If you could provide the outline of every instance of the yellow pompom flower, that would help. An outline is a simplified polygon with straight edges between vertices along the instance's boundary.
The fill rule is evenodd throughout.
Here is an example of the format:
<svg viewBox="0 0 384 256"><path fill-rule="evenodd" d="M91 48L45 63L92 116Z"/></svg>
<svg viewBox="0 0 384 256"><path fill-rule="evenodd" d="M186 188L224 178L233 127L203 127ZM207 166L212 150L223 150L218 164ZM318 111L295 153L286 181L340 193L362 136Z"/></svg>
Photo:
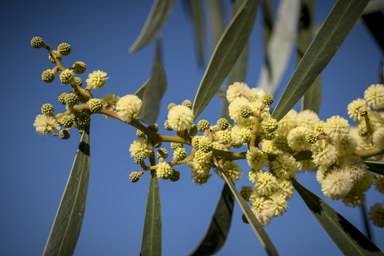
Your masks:
<svg viewBox="0 0 384 256"><path fill-rule="evenodd" d="M313 161L316 165L321 166L325 168L335 163L337 159L338 155L336 148L333 145L325 143L324 141L318 141L317 143L313 145L312 149L313 155L312 154Z"/></svg>
<svg viewBox="0 0 384 256"><path fill-rule="evenodd" d="M286 213L286 208L288 207L286 197L285 199L284 195L278 192L275 193L270 196L270 198L269 203L274 215L275 216L277 217L282 215L285 211Z"/></svg>
<svg viewBox="0 0 384 256"><path fill-rule="evenodd" d="M348 108L348 113L351 119L352 117L354 121L362 119L361 118L361 116L359 114L360 111L359 110L364 107L366 102L364 99L358 98L358 99L353 101L348 105L347 110ZM370 110L370 108L367 109Z"/></svg>
<svg viewBox="0 0 384 256"><path fill-rule="evenodd" d="M240 144L249 143L251 139L252 135L250 130L248 127L241 125L235 125L231 131L232 143L233 144Z"/></svg>
<svg viewBox="0 0 384 256"><path fill-rule="evenodd" d="M229 103L230 103L236 99L241 97L249 99L250 89L245 83L241 82L235 82L235 83L231 85L228 87L226 97Z"/></svg>
<svg viewBox="0 0 384 256"><path fill-rule="evenodd" d="M333 200L336 199L338 200L346 196L352 188L354 183L353 175L349 172L341 169L336 169L329 173L323 180L321 184L323 194Z"/></svg>
<svg viewBox="0 0 384 256"><path fill-rule="evenodd" d="M370 105L371 103L374 109L378 109L384 107L384 85L380 84L375 84L377 85L372 85L365 90L364 95L365 100L367 100Z"/></svg>
<svg viewBox="0 0 384 256"><path fill-rule="evenodd" d="M380 149L384 149L384 127L382 127L378 129L373 133L372 139L372 143L373 141L374 146Z"/></svg>
<svg viewBox="0 0 384 256"><path fill-rule="evenodd" d="M355 138L349 134L344 134L346 135L341 135L334 138L335 146L336 149L338 153L339 157L343 157L351 155L356 151L357 146L357 142Z"/></svg>
<svg viewBox="0 0 384 256"><path fill-rule="evenodd" d="M176 131L183 131L187 129L188 130L192 127L194 119L194 116L192 110L185 106L179 105L173 107L169 110L168 117L168 123L171 128Z"/></svg>
<svg viewBox="0 0 384 256"><path fill-rule="evenodd" d="M371 207L369 213L368 211L369 219L372 223L374 225L380 228L383 228L384 226L384 209L383 204L379 203L376 203Z"/></svg>
<svg viewBox="0 0 384 256"><path fill-rule="evenodd" d="M217 167L214 171L218 174L220 178L224 179L222 175L222 172L224 172L230 180L231 180L235 183L237 181L241 178L243 174L241 169L240 166L233 162L234 161L227 160L220 166L223 168L219 169Z"/></svg>
<svg viewBox="0 0 384 256"><path fill-rule="evenodd" d="M374 180L375 189L381 193L384 194L384 175L379 175L379 174L375 176L375 182Z"/></svg>
<svg viewBox="0 0 384 256"><path fill-rule="evenodd" d="M318 115L314 112L310 110L305 110L296 115L298 116L296 118L296 119L298 126L303 126L312 129L319 120Z"/></svg>
<svg viewBox="0 0 384 256"><path fill-rule="evenodd" d="M86 89L90 90L95 89L99 89L105 85L106 79L107 73L106 73L102 71L98 70L93 72L88 75L88 79L86 79L87 86Z"/></svg>
<svg viewBox="0 0 384 256"><path fill-rule="evenodd" d="M148 157L151 155L154 149L154 148L151 142L142 137L139 138L135 140L134 140L130 147L129 151L131 152L131 156L134 157L136 154L141 153L142 153Z"/></svg>
<svg viewBox="0 0 384 256"><path fill-rule="evenodd" d="M52 117L41 114L42 115L37 115L35 121L33 125L34 126L36 127L36 131L43 135L46 134L48 134L60 129L60 126L56 119Z"/></svg>
<svg viewBox="0 0 384 256"><path fill-rule="evenodd" d="M241 115L241 111L242 107L244 107L249 106L250 102L245 98L237 98L231 102L228 109L230 118L236 122L241 123L249 123L251 119L247 118L243 118Z"/></svg>
<svg viewBox="0 0 384 256"><path fill-rule="evenodd" d="M311 144L308 143L306 139L306 135L308 131L308 128L304 126L300 126L295 128L290 131L287 138L289 147L298 152L311 149Z"/></svg>
<svg viewBox="0 0 384 256"><path fill-rule="evenodd" d="M266 196L270 196L277 188L277 182L276 177L274 177L271 173L264 171L260 171L256 177L256 179L254 183L255 186L255 190L261 195Z"/></svg>
<svg viewBox="0 0 384 256"><path fill-rule="evenodd" d="M270 171L278 178L284 178L288 179L294 177L298 170L299 170L298 165L295 159L290 155L285 153L279 155L276 158L271 164L270 162Z"/></svg>
<svg viewBox="0 0 384 256"><path fill-rule="evenodd" d="M167 163L166 162L162 162L158 164L158 168L156 170L157 177L158 177L162 179L168 179L172 178L174 171L171 166Z"/></svg>
<svg viewBox="0 0 384 256"><path fill-rule="evenodd" d="M349 129L349 125L348 120L345 119L337 115L338 116L333 116L330 118L328 118L325 124L324 129L325 133L330 134L333 136L331 137L336 137L342 135L348 134L350 130Z"/></svg>
<svg viewBox="0 0 384 256"><path fill-rule="evenodd" d="M268 159L268 155L258 148L254 147L250 147L252 148L248 151L247 152L246 156L249 166L250 166L255 169L260 169L266 166Z"/></svg>
<svg viewBox="0 0 384 256"><path fill-rule="evenodd" d="M208 179L212 176L211 175L209 172L210 167L205 167L195 162L193 162L193 167L191 170L192 178L193 182L197 185L201 185L207 183Z"/></svg>
<svg viewBox="0 0 384 256"><path fill-rule="evenodd" d="M352 188L352 189L342 200L343 203L347 206L355 208L355 207L359 207L363 205L366 199L366 197L364 193L362 191Z"/></svg>
<svg viewBox="0 0 384 256"><path fill-rule="evenodd" d="M118 113L122 120L128 123L132 121L134 115L138 113L139 109L141 108L142 102L140 98L135 95L127 95L121 98L120 98L116 104L116 109Z"/></svg>

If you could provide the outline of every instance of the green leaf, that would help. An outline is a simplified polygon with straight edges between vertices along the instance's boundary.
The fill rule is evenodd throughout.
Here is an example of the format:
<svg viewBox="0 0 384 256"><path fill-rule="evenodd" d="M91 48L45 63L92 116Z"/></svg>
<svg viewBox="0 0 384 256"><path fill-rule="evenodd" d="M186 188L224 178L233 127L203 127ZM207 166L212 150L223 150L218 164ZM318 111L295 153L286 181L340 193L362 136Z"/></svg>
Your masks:
<svg viewBox="0 0 384 256"><path fill-rule="evenodd" d="M140 252L140 256L161 256L162 252L162 229L161 212L160 195L158 179L156 174L156 170L152 170L150 176L149 186L148 193L146 209L144 221L142 240ZM156 165L154 158L150 158L151 165Z"/></svg>
<svg viewBox="0 0 384 256"><path fill-rule="evenodd" d="M362 14L364 15L376 12L382 12L384 9L384 1L380 0L370 0L368 4Z"/></svg>
<svg viewBox="0 0 384 256"><path fill-rule="evenodd" d="M267 62L262 69L257 86L264 90L265 93L274 95L277 90L279 85L286 70L293 50L293 46L295 42L297 26L298 22L299 0L283 0L279 2L278 10L275 21L273 25L273 30L270 36L266 51Z"/></svg>
<svg viewBox="0 0 384 256"><path fill-rule="evenodd" d="M142 98L143 103L140 109L135 118L142 121L148 125L152 125L156 122L158 115L160 102L166 90L167 86L167 82L164 69L161 63L161 53L160 38L156 42L156 50L155 59L153 65L151 78L147 81L148 85L146 87L144 84L144 92ZM139 91L140 94L140 88Z"/></svg>
<svg viewBox="0 0 384 256"><path fill-rule="evenodd" d="M314 0L301 0L300 9L300 21L298 39L297 62L298 64L311 43L314 27ZM316 79L313 84L304 95L302 99L302 110L311 110L318 114L320 109L322 88L321 87L321 79L320 74Z"/></svg>
<svg viewBox="0 0 384 256"><path fill-rule="evenodd" d="M255 233L259 239L262 245L265 249L269 256L270 255L278 255L278 253L275 248L272 242L260 223L252 212L246 201L245 201L236 188L234 184L227 176L223 171L221 167L215 158L214 157L214 162L216 167L220 170L223 177L236 199Z"/></svg>
<svg viewBox="0 0 384 256"><path fill-rule="evenodd" d="M298 192L312 213L344 255L365 255L369 256L380 255L384 255L376 245L372 243L369 239L350 223L342 216L326 203L314 194L301 185L296 180L292 179L293 185Z"/></svg>
<svg viewBox="0 0 384 256"><path fill-rule="evenodd" d="M227 237L231 224L233 212L234 204L234 197L230 189L227 184L225 184L222 191L220 198L218 202L208 230L204 238L199 245L190 256L207 256L212 255L221 249Z"/></svg>
<svg viewBox="0 0 384 256"><path fill-rule="evenodd" d="M151 79L151 76L135 93L135 95L139 97L142 101L143 99L143 98L145 90L149 83Z"/></svg>
<svg viewBox="0 0 384 256"><path fill-rule="evenodd" d="M198 90L193 105L193 111L195 119L198 117L208 104L219 88L229 73L243 49L253 28L257 10L258 0L245 0L241 7L224 32L212 56Z"/></svg>
<svg viewBox="0 0 384 256"><path fill-rule="evenodd" d="M64 256L71 255L74 253L82 225L84 215L90 174L90 149L89 126L85 126L76 155L72 167L63 195L52 226L43 254L43 256Z"/></svg>
<svg viewBox="0 0 384 256"><path fill-rule="evenodd" d="M198 66L203 66L204 64L205 47L204 46L204 30L203 13L200 0L187 0L188 5L188 11L189 11L192 18L195 35L195 40L197 47L198 55Z"/></svg>
<svg viewBox="0 0 384 256"><path fill-rule="evenodd" d="M364 163L366 163L370 171L383 175L384 175L384 163L382 162L367 161Z"/></svg>
<svg viewBox="0 0 384 256"><path fill-rule="evenodd" d="M264 44L265 64L266 68L268 72L268 74L272 74L272 71L270 65L270 59L269 54L267 50L273 29L273 10L272 1L270 0L262 0L262 4L263 24L263 38Z"/></svg>
<svg viewBox="0 0 384 256"><path fill-rule="evenodd" d="M208 5L208 9L210 21L212 50L213 48L214 50L216 46L224 31L225 27L224 9L222 0L209 0L207 1Z"/></svg>
<svg viewBox="0 0 384 256"><path fill-rule="evenodd" d="M331 60L338 50L359 18L369 0L338 0L333 8L316 36L300 62L298 65L286 87L284 92L273 112L272 116L279 121L301 98L313 83L317 76L321 73Z"/></svg>
<svg viewBox="0 0 384 256"><path fill-rule="evenodd" d="M140 49L150 42L156 35L161 29L167 20L169 16L172 11L175 1L176 0L155 0L142 30L140 34L132 46L130 47L129 52L132 53Z"/></svg>

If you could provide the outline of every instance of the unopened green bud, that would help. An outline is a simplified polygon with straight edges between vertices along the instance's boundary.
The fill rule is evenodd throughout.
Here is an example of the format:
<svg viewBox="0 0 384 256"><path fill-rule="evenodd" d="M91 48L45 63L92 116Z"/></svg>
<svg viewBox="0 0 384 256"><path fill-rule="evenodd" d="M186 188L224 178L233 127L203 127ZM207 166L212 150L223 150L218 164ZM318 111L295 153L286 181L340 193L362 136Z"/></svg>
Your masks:
<svg viewBox="0 0 384 256"><path fill-rule="evenodd" d="M77 123L78 121L79 125L89 125L90 123L90 119L91 121L90 115L89 115L85 113L81 113L81 117L79 118L77 118Z"/></svg>
<svg viewBox="0 0 384 256"><path fill-rule="evenodd" d="M190 100L185 100L181 105L188 107L190 109L192 109L192 104Z"/></svg>
<svg viewBox="0 0 384 256"><path fill-rule="evenodd" d="M315 131L308 131L305 136L305 140L310 144L315 144L317 142L318 138L317 134L319 134Z"/></svg>
<svg viewBox="0 0 384 256"><path fill-rule="evenodd" d="M253 112L251 107L247 105L243 106L242 106L239 111L240 111L240 116L244 118L247 118L251 116Z"/></svg>
<svg viewBox="0 0 384 256"><path fill-rule="evenodd" d="M70 138L70 134L69 131L68 131L64 129L62 130L60 130L59 133L59 137L62 139L66 140Z"/></svg>
<svg viewBox="0 0 384 256"><path fill-rule="evenodd" d="M41 110L42 114L47 115L48 115L54 112L54 109L52 105L50 104L43 104Z"/></svg>
<svg viewBox="0 0 384 256"><path fill-rule="evenodd" d="M50 69L46 70L42 73L42 75L41 76L43 81L47 83L50 83L54 81L55 77L55 76Z"/></svg>
<svg viewBox="0 0 384 256"><path fill-rule="evenodd" d="M177 105L175 103L171 103L169 104L167 109L168 109L169 112L170 110L170 109L174 107L175 106Z"/></svg>
<svg viewBox="0 0 384 256"><path fill-rule="evenodd" d="M359 110L359 114L361 117L365 117L368 113L367 109L363 108L360 108Z"/></svg>
<svg viewBox="0 0 384 256"><path fill-rule="evenodd" d="M73 71L71 71L67 69L63 71L62 71L60 75L60 79L63 84L72 84L70 83L74 80L74 76L72 72Z"/></svg>
<svg viewBox="0 0 384 256"><path fill-rule="evenodd" d="M206 120L200 120L197 125L197 127L200 132L204 132L208 129L210 129L210 125L208 121Z"/></svg>
<svg viewBox="0 0 384 256"><path fill-rule="evenodd" d="M86 64L84 62L78 61L74 63L72 67L72 70L77 74L83 74L86 70Z"/></svg>
<svg viewBox="0 0 384 256"><path fill-rule="evenodd" d="M269 105L273 104L274 100L272 95L268 94L264 94L266 95L263 95L262 99L262 103L264 103L264 104L269 106Z"/></svg>
<svg viewBox="0 0 384 256"><path fill-rule="evenodd" d="M197 127L196 125L192 124L191 128L189 129L188 134L191 136L195 136L197 133L198 132Z"/></svg>
<svg viewBox="0 0 384 256"><path fill-rule="evenodd" d="M180 161L184 160L187 156L187 152L186 152L185 148L177 148L174 152L173 157L176 161Z"/></svg>
<svg viewBox="0 0 384 256"><path fill-rule="evenodd" d="M78 96L74 93L69 93L65 95L65 101L66 105L71 106L73 106L77 104L78 102Z"/></svg>
<svg viewBox="0 0 384 256"><path fill-rule="evenodd" d="M262 137L263 139L268 140L273 140L276 136L276 132L267 132L263 134Z"/></svg>
<svg viewBox="0 0 384 256"><path fill-rule="evenodd" d="M73 84L74 82L77 86L81 87L83 84L83 82L81 78L79 77L74 77Z"/></svg>
<svg viewBox="0 0 384 256"><path fill-rule="evenodd" d="M146 159L146 155L142 153L137 153L134 157L134 159L135 163L139 164L145 160Z"/></svg>
<svg viewBox="0 0 384 256"><path fill-rule="evenodd" d="M38 37L33 37L31 41L31 46L35 48L38 48L42 47L44 43L42 38Z"/></svg>
<svg viewBox="0 0 384 256"><path fill-rule="evenodd" d="M136 131L136 135L139 139L140 137L145 138L145 133L140 130L138 130Z"/></svg>
<svg viewBox="0 0 384 256"><path fill-rule="evenodd" d="M160 158L166 159L167 158L169 154L167 150L165 148L162 148L158 149L157 153L157 157Z"/></svg>
<svg viewBox="0 0 384 256"><path fill-rule="evenodd" d="M72 117L68 115L67 115L63 117L62 117L60 121L60 124L66 128L71 128L73 126L74 122L74 121L73 117Z"/></svg>
<svg viewBox="0 0 384 256"><path fill-rule="evenodd" d="M200 139L199 144L199 148L202 152L207 153L212 151L213 147L213 143L210 141L206 139Z"/></svg>
<svg viewBox="0 0 384 256"><path fill-rule="evenodd" d="M67 94L68 93L62 93L58 96L58 100L61 104L66 105L65 98Z"/></svg>
<svg viewBox="0 0 384 256"><path fill-rule="evenodd" d="M162 146L162 142L161 141L158 141L154 142L154 147L157 148L161 147Z"/></svg>
<svg viewBox="0 0 384 256"><path fill-rule="evenodd" d="M155 123L156 124L150 125L148 126L148 130L149 128L152 132L153 131L157 133L159 130L159 126Z"/></svg>
<svg viewBox="0 0 384 256"><path fill-rule="evenodd" d="M192 144L193 148L198 149L199 149L199 147L200 137L198 136L197 136L192 139Z"/></svg>
<svg viewBox="0 0 384 256"><path fill-rule="evenodd" d="M58 48L59 53L63 56L66 56L70 54L71 50L71 49L70 45L66 43L63 43L59 45Z"/></svg>
<svg viewBox="0 0 384 256"><path fill-rule="evenodd" d="M278 128L278 123L275 118L270 117L266 119L262 122L262 126L264 130L268 133L270 133L276 131Z"/></svg>
<svg viewBox="0 0 384 256"><path fill-rule="evenodd" d="M241 189L240 193L244 200L248 202L249 202L249 199L253 191L251 186L242 186Z"/></svg>
<svg viewBox="0 0 384 256"><path fill-rule="evenodd" d="M220 118L217 122L217 126L218 126L220 130L225 130L229 127L229 123L227 119L223 118Z"/></svg>
<svg viewBox="0 0 384 256"><path fill-rule="evenodd" d="M173 168L173 172L171 177L170 178L171 181L174 182L178 181L180 177L180 172L178 170L174 169Z"/></svg>
<svg viewBox="0 0 384 256"><path fill-rule="evenodd" d="M139 181L140 175L139 176L138 172L132 172L129 176L130 181L134 183L138 181Z"/></svg>
<svg viewBox="0 0 384 256"><path fill-rule="evenodd" d="M224 144L222 145L230 144L232 139L231 133L227 130L222 130L217 133L217 134L219 137L219 143Z"/></svg>
<svg viewBox="0 0 384 256"><path fill-rule="evenodd" d="M88 101L89 107L89 109L92 111L90 112L96 113L101 111L102 107L102 103L100 99L91 99Z"/></svg>
<svg viewBox="0 0 384 256"><path fill-rule="evenodd" d="M176 150L178 148L182 148L183 146L183 144L182 143L172 142L170 145L173 150Z"/></svg>
<svg viewBox="0 0 384 256"><path fill-rule="evenodd" d="M58 60L62 60L60 59L62 58L58 51L54 51L56 50L52 51L54 55L55 55ZM48 56L51 63L56 63L55 59L49 54L49 56Z"/></svg>
<svg viewBox="0 0 384 256"><path fill-rule="evenodd" d="M166 120L164 124L165 129L169 131L172 131L173 129L169 124L168 120Z"/></svg>

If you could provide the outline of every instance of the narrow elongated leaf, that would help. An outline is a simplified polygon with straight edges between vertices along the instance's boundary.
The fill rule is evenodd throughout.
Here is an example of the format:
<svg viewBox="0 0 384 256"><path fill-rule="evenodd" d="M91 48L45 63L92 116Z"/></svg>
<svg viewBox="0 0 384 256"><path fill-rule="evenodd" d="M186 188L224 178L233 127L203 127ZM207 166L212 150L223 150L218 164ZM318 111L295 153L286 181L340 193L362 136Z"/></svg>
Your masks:
<svg viewBox="0 0 384 256"><path fill-rule="evenodd" d="M149 83L151 79L151 76L135 93L135 95L139 97L142 101L143 99L143 98L145 90ZM164 70L163 68L162 70Z"/></svg>
<svg viewBox="0 0 384 256"><path fill-rule="evenodd" d="M296 180L292 179L293 185L298 192L312 213L344 255L368 255L372 256L379 255L384 255L376 245L365 236L342 216L321 199L301 185Z"/></svg>
<svg viewBox="0 0 384 256"><path fill-rule="evenodd" d="M298 65L286 87L284 92L273 112L272 116L279 121L300 99L313 83L317 76L321 73L331 60L346 38L359 18L369 0L338 0L325 21L300 62Z"/></svg>
<svg viewBox="0 0 384 256"><path fill-rule="evenodd" d="M176 0L155 0L142 30L140 34L132 46L130 47L129 52L134 52L140 49L151 41L161 29L167 20L172 11L175 1Z"/></svg>
<svg viewBox="0 0 384 256"><path fill-rule="evenodd" d="M72 167L65 189L50 232L43 254L43 256L69 256L74 253L80 233L84 215L90 174L90 149L89 126L85 126L76 155Z"/></svg>
<svg viewBox="0 0 384 256"><path fill-rule="evenodd" d="M148 193L146 209L144 221L142 240L140 252L140 256L161 256L162 252L162 229L161 212L160 195L158 179L156 174L156 170L152 170L150 176L149 186ZM154 159L150 158L151 166L156 164Z"/></svg>
<svg viewBox="0 0 384 256"><path fill-rule="evenodd" d="M223 34L212 56L198 90L193 105L193 111L195 119L198 117L208 104L219 88L229 73L243 49L247 41L253 27L256 15L258 4L258 0L245 0L237 13L233 18Z"/></svg>
<svg viewBox="0 0 384 256"><path fill-rule="evenodd" d="M140 120L149 125L153 125L156 121L158 116L160 102L166 90L167 84L166 78L165 74L164 69L161 63L161 53L160 38L156 42L156 52L154 61L152 69L152 73L151 78L147 81L148 85L144 87L144 92L142 98L143 103L140 109L135 118Z"/></svg>
<svg viewBox="0 0 384 256"><path fill-rule="evenodd" d="M309 46L312 40L313 31L314 27L314 0L301 0L300 7L300 21L299 26L298 43L297 62L298 64ZM316 79L313 84L304 95L302 99L302 110L311 110L318 114L320 109L322 88L321 87L321 79L320 74Z"/></svg>
<svg viewBox="0 0 384 256"><path fill-rule="evenodd" d="M225 27L224 9L222 0L208 0L208 9L210 21L211 35L211 39L212 51L214 50L216 46L224 31Z"/></svg>
<svg viewBox="0 0 384 256"><path fill-rule="evenodd" d="M366 163L370 171L383 175L384 175L384 163L382 162L367 161L364 163Z"/></svg>
<svg viewBox="0 0 384 256"><path fill-rule="evenodd" d="M195 40L197 48L198 54L197 53L198 61L198 66L203 66L204 64L205 46L204 41L204 28L203 13L200 0L187 0L188 6L187 4L187 9L190 13L190 15L192 19L195 37Z"/></svg>
<svg viewBox="0 0 384 256"><path fill-rule="evenodd" d="M272 70L271 70L269 53L267 50L270 40L273 29L273 10L272 1L270 0L262 0L262 4L263 24L263 32L264 49L265 59L265 68L266 68L269 75L272 75Z"/></svg>
<svg viewBox="0 0 384 256"><path fill-rule="evenodd" d="M273 26L273 30L268 43L266 51L267 59L267 64L262 69L261 75L260 75L257 87L263 89L268 94L274 95L279 85L288 65L292 52L295 40L298 21L299 5L299 0L283 0L279 2L278 11Z"/></svg>
<svg viewBox="0 0 384 256"><path fill-rule="evenodd" d="M205 236L199 245L190 256L207 256L212 255L221 249L227 237L231 224L233 212L234 204L234 197L230 189L227 184L225 184L218 202L208 230Z"/></svg>
<svg viewBox="0 0 384 256"><path fill-rule="evenodd" d="M229 187L236 199L255 233L268 254L269 255L278 255L278 253L272 242L260 223L258 221L248 205L236 188L234 184L227 176L223 171L220 165L217 161L218 160L214 159L214 162L216 166L221 172L221 173Z"/></svg>

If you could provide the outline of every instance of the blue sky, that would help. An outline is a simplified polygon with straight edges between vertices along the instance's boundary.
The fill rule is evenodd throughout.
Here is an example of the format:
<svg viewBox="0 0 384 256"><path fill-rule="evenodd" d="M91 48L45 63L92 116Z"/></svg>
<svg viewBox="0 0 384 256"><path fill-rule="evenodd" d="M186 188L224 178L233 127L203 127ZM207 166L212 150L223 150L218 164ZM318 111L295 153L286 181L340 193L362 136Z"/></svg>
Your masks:
<svg viewBox="0 0 384 256"><path fill-rule="evenodd" d="M65 110L57 101L58 94L69 91L68 86L61 84L58 78L50 85L41 81L41 72L54 66L48 61L47 50L31 48L30 39L38 35L54 48L65 41L72 46L72 54L62 59L63 66L70 67L76 60L87 63L87 72L80 76L84 81L90 71L99 70L107 71L109 79L103 88L92 93L96 99L109 92L121 96L134 93L150 76L154 50L153 42L137 53L129 54L128 50L140 32L153 1L68 1L64 2L44 1L7 1L0 4L0 28L3 36L0 45L3 94L0 103L3 119L0 129L2 135L1 156L0 200L2 207L0 214L0 255L38 255L42 253L68 177L81 135L73 131L71 138L65 141L53 136L42 136L36 133L32 125L43 103L52 103L57 113ZM138 255L140 248L148 185L148 174L144 175L138 183L132 184L128 177L130 172L141 170L129 156L129 146L135 138L136 129L120 122L95 115L92 119L91 132L91 175L85 216L75 255ZM160 180L163 235L163 255L187 255L197 246L206 231L223 186L223 181L215 175L204 186L196 187L191 180L189 166L177 167L181 174L181 179L176 183ZM358 22L336 55L322 74L323 100L319 115L323 121L336 114L348 119L346 107L353 100L362 96L369 85L378 83L382 57L382 52L362 22ZM162 32L163 60L169 86L160 106L159 124L163 133L171 134L161 126L166 119L166 106L171 102L179 104L186 99L193 99L204 73L205 67L198 70L192 27L182 8L181 1L176 1L175 7ZM281 217L273 219L266 230L281 255L342 255L307 208L296 192L289 204L288 211ZM226 242L218 255L239 255L252 254L265 255L265 251L250 227L242 222L240 208L236 202L232 225ZM359 209L347 208L343 203L324 198L314 173L298 175L299 182L323 199L359 229L363 228ZM259 13L250 41L249 67L246 81L251 88L256 86L263 60L260 17ZM220 117L221 100L215 96L200 117L215 122ZM316 24L322 23L336 1L316 1ZM371 188L367 194L367 208L384 199L383 195ZM293 57L276 96L277 101L294 70L295 59ZM374 241L384 251L384 230L371 226ZM247 165L244 160L241 165L245 174L237 184L238 190L243 185L251 185L247 178ZM229 15L229 1L225 1L226 11Z"/></svg>

